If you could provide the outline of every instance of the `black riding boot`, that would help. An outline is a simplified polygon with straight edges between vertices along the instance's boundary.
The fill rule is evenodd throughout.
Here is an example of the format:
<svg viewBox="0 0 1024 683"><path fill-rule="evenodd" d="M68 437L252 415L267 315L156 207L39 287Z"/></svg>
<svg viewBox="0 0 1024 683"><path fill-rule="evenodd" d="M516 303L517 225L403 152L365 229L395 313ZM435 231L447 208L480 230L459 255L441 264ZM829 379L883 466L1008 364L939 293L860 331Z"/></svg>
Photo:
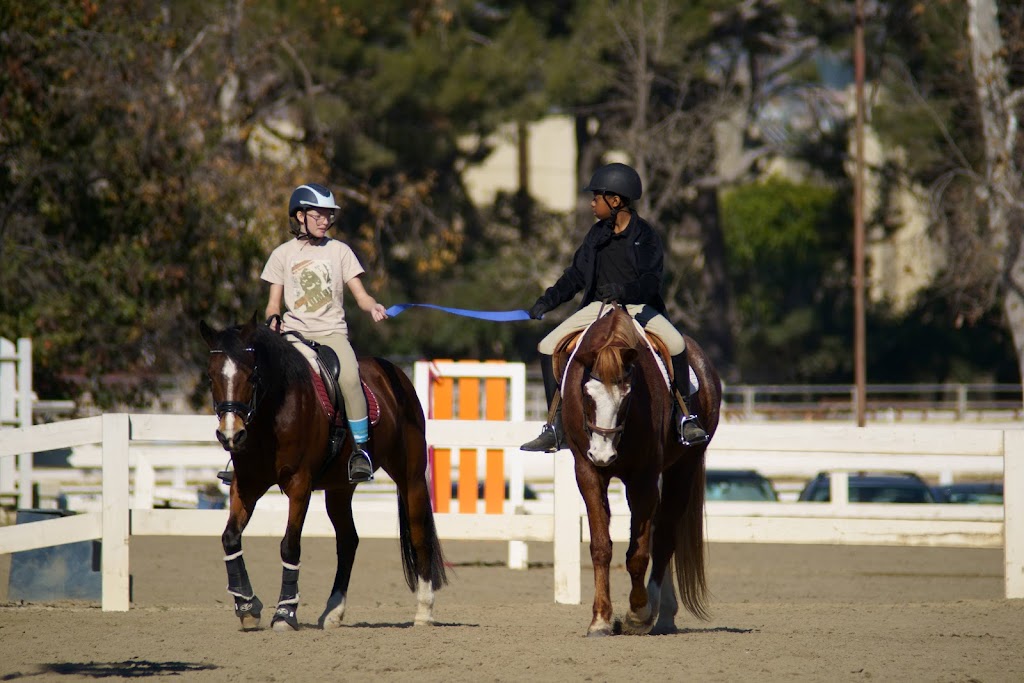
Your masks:
<svg viewBox="0 0 1024 683"><path fill-rule="evenodd" d="M679 441L684 445L698 445L707 442L710 438L707 432L700 424L696 413L690 408L689 365L685 348L683 352L672 357L672 361L675 385L685 404L685 412L690 414L682 416L679 426Z"/></svg>
<svg viewBox="0 0 1024 683"><path fill-rule="evenodd" d="M564 445L564 438L561 421L561 403L560 400L551 424L545 424L540 435L534 439L524 444L520 448L525 451L554 453ZM555 378L550 355L540 354L540 358L542 374L549 413L552 403L558 390L558 386Z"/></svg>
<svg viewBox="0 0 1024 683"><path fill-rule="evenodd" d="M349 458L348 467L348 475L350 483L359 483L373 480L373 465L369 454L365 449L365 442L363 443L355 443L353 451Z"/></svg>

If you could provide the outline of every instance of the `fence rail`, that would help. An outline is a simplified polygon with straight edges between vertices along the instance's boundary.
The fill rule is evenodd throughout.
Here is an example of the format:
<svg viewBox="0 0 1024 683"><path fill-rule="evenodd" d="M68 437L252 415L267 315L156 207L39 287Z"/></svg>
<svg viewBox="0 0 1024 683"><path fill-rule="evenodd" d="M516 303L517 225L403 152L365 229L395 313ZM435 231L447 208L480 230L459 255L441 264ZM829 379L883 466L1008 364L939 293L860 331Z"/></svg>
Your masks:
<svg viewBox="0 0 1024 683"><path fill-rule="evenodd" d="M941 546L1003 547L1005 560L1005 597L1024 598L1024 430L888 427L793 425L723 425L713 442L707 462L757 457L765 467L775 458L804 458L804 467L831 470L836 481L846 472L860 470L869 459L883 470L945 470L954 462L982 469L1002 469L1006 495L1003 507L856 504L834 493L832 503L707 504L709 541L928 545ZM101 443L102 511L0 528L0 554L99 537L102 541L102 608L110 612L129 609L128 559L130 534L218 536L228 515L224 510L155 510L134 508L131 495L132 445L144 447L157 442L213 442L213 417L111 414L99 417L4 431L0 443L0 459L27 452ZM581 499L574 481L572 457L565 451L554 456L554 501L546 513L485 515L463 513L437 514L438 532L443 539L541 541L554 543L555 601L578 604L581 596L579 543L587 538ZM453 421L428 421L428 441L437 448L509 448L535 433L538 422ZM384 515L376 508L353 510L361 536L397 538L397 520L393 513ZM285 511L264 510L258 512L246 534L281 536ZM310 510L305 534L334 536L324 510ZM613 510L613 540L628 539L628 519L621 507Z"/></svg>
<svg viewBox="0 0 1024 683"><path fill-rule="evenodd" d="M999 383L927 383L911 384L879 383L866 385L866 403L868 420L876 422L925 421L932 419L975 421L1003 419L1021 419L1024 415L1024 388L1021 384ZM829 385L825 384L787 385L728 384L723 387L723 414L729 418L745 420L856 420L856 389L854 385L843 384ZM530 377L526 390L526 419L545 419L547 408L539 373Z"/></svg>

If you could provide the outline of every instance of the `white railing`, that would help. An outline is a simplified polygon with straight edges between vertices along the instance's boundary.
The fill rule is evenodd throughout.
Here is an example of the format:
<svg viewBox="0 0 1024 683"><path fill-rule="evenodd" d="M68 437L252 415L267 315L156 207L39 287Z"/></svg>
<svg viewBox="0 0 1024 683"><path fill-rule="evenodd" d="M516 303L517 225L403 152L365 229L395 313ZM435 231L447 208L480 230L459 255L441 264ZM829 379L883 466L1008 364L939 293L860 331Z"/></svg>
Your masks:
<svg viewBox="0 0 1024 683"><path fill-rule="evenodd" d="M23 428L31 425L34 395L32 389L32 341L27 338L19 338L16 344L5 338L0 338L0 429L14 424ZM18 507L29 507L31 500L31 488L23 485L19 487L17 481L31 481L32 459L31 453L21 453L15 458L0 458L0 494L9 496L17 493Z"/></svg>
<svg viewBox="0 0 1024 683"><path fill-rule="evenodd" d="M751 467L770 473L774 466L832 471L837 488L844 472L859 470L1001 472L1006 494L1004 506L850 504L837 489L832 503L707 503L708 541L925 545L1005 548L1005 595L1009 598L1024 598L1024 430L887 427L758 426L722 425L707 456L709 467ZM131 496L131 471L141 460L132 450L163 442L213 442L215 422L213 417L110 414L100 417L8 430L0 434L0 458L27 452L102 443L102 508L99 512L0 528L0 554L102 537L102 609L119 612L128 609L128 551L130 535L220 536L228 513L222 510L159 510L134 508ZM437 514L437 528L441 539L542 541L555 543L555 600L562 603L580 602L580 542L588 536L570 455L565 450L553 458L554 504L540 514ZM506 448L530 438L539 427L539 422L433 421L428 421L428 442L439 448ZM360 535L367 538L397 538L397 509L383 515L378 504L372 510L356 506L354 512ZM284 510L260 510L246 530L247 535L280 536L286 523ZM303 532L310 537L335 535L324 510L311 509ZM620 506L613 509L613 540L628 538L628 517ZM223 452L212 465L223 464Z"/></svg>

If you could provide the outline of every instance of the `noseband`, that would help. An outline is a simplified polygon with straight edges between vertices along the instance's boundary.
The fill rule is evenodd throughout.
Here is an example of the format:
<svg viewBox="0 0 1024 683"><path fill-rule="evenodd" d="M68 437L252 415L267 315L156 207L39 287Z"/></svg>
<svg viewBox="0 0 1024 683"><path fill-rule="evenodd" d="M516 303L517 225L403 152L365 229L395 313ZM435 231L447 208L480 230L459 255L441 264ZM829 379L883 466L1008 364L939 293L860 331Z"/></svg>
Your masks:
<svg viewBox="0 0 1024 683"><path fill-rule="evenodd" d="M248 381L253 385L252 396L250 402L232 401L215 401L213 407L218 419L222 419L225 414L234 413L242 420L244 426L248 426L257 408L259 389L259 378L258 365L254 362ZM210 350L210 354L225 353L222 349ZM246 347L247 352L256 353L252 347Z"/></svg>
<svg viewBox="0 0 1024 683"><path fill-rule="evenodd" d="M625 398L620 404L616 416L615 426L608 428L598 426L585 415L585 426L588 438L594 433L606 438L613 438L613 446L620 439L625 426L622 420L628 409L632 395L633 369L630 365L624 377L621 377L610 383L619 386L628 385L630 389ZM602 381L599 376L592 372L589 377L598 381Z"/></svg>

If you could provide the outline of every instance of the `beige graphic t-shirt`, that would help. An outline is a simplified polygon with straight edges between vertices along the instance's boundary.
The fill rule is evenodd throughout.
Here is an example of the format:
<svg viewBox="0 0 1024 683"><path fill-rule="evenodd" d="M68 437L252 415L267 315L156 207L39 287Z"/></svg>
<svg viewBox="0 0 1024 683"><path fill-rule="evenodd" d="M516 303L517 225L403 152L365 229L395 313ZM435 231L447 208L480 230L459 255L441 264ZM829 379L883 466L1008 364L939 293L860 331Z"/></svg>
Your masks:
<svg viewBox="0 0 1024 683"><path fill-rule="evenodd" d="M310 244L308 240L294 239L277 247L270 256L260 278L269 283L283 285L286 312L282 316L285 330L293 330L304 334L347 333L343 304L343 284L362 274L364 270L349 246L332 238L320 245Z"/></svg>

